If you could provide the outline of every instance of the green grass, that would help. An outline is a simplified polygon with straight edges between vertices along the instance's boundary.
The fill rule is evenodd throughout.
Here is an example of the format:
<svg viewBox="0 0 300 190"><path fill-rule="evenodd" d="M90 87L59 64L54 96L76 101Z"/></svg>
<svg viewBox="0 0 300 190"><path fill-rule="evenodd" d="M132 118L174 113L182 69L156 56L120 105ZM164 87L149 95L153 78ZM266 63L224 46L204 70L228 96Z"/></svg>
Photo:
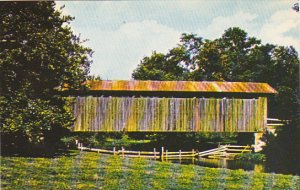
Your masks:
<svg viewBox="0 0 300 190"><path fill-rule="evenodd" d="M69 156L64 156L56 158L35 158L13 157L1 157L1 189L84 189L130 189L134 190L139 189L145 190L160 189L250 189L256 190L263 189L300 189L300 176L248 172L241 170L234 170L209 168L193 165L182 165L137 158L124 158L88 152L74 152Z"/></svg>

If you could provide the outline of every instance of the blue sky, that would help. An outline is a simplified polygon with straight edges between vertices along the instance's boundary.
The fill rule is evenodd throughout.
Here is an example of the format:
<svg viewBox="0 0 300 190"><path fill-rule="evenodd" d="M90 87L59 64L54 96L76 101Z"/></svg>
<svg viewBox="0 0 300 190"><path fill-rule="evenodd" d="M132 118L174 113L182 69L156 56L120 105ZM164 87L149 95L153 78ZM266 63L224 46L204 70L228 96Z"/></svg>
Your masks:
<svg viewBox="0 0 300 190"><path fill-rule="evenodd" d="M220 37L227 28L237 26L245 30L250 36L254 36L262 40L263 43L269 43L287 46L292 44L300 53L300 14L291 9L292 5L298 0L199 0L195 1L190 0L186 1L57 1L57 7L64 5L63 13L68 14L75 17L75 21L71 22L71 26L75 34L80 34L82 39L89 39L84 45L92 48L94 52L93 57L93 63L91 67L91 74L99 75L106 80L127 80L131 79L131 73L145 56L150 56L152 51L165 53L179 42L180 34L184 33L194 33L206 39L214 39Z"/></svg>

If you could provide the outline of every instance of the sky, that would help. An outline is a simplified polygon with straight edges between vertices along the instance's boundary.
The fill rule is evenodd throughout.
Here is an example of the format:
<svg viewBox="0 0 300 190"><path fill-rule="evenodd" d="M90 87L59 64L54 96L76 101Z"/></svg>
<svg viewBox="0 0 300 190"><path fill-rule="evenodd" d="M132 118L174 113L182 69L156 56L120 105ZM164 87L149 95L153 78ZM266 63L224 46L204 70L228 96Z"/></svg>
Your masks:
<svg viewBox="0 0 300 190"><path fill-rule="evenodd" d="M225 30L231 27L239 27L244 30L251 36L261 39L263 44L269 43L286 46L294 46L299 53L300 51L300 14L292 9L293 4L299 2L296 0L194 0L177 1L168 1L56 1L57 7L66 6L62 9L63 14L74 16L75 20L70 23L72 29L76 35L80 35L81 39L89 39L83 45L90 47L94 51L90 74L95 75L100 75L103 80L130 80L133 71L145 56L150 56L153 51L164 53L176 46L179 42L180 37L182 33L192 33L207 39L212 40L221 37Z"/></svg>

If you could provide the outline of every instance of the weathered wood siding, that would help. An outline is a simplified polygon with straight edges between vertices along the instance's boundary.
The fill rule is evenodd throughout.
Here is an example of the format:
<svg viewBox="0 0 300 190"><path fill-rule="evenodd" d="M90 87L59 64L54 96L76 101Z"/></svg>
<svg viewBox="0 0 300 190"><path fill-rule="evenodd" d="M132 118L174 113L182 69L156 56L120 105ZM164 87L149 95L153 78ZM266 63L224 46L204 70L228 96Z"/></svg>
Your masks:
<svg viewBox="0 0 300 190"><path fill-rule="evenodd" d="M70 97L75 118L74 131L101 131L105 132L114 131L128 131L135 132L139 131L150 132L169 132L173 131L192 132L251 132L262 131L265 127L265 119L267 116L267 98L261 97L256 99L212 98L166 98L144 97L137 98L133 97L95 97L90 96L86 97Z"/></svg>

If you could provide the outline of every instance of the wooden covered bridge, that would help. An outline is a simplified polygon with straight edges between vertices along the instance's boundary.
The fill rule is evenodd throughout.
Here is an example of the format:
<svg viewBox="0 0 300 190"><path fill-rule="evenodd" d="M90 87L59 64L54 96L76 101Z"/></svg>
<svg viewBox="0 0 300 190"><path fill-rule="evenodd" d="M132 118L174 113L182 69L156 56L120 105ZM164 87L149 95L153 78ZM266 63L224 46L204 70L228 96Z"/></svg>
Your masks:
<svg viewBox="0 0 300 190"><path fill-rule="evenodd" d="M75 116L74 131L83 131L106 132L120 131L137 132L261 132L266 128L267 110L267 96L278 92L265 83L227 82L205 82L183 81L132 81L87 81L86 83L90 89L84 92L78 91L66 91L64 92L72 102L72 109Z"/></svg>

